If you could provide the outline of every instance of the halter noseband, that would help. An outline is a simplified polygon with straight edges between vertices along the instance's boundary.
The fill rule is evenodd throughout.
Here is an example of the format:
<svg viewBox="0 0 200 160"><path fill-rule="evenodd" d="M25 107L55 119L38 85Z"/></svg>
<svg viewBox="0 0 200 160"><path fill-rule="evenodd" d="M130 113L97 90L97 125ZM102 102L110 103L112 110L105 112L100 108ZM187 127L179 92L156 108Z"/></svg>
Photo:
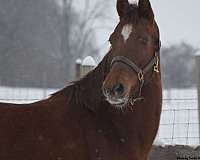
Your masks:
<svg viewBox="0 0 200 160"><path fill-rule="evenodd" d="M140 101L144 99L141 95L142 89L144 85L145 81L145 76L152 68L153 70L153 72L159 73L159 51L156 51L154 56L147 65L142 68L139 67L133 62L127 58L123 56L120 56L114 57L111 63L111 67L116 63L122 63L128 66L134 71L137 73L138 79L140 83L139 88L138 97L134 98L136 97L131 98L131 101L130 101L133 106L136 101Z"/></svg>

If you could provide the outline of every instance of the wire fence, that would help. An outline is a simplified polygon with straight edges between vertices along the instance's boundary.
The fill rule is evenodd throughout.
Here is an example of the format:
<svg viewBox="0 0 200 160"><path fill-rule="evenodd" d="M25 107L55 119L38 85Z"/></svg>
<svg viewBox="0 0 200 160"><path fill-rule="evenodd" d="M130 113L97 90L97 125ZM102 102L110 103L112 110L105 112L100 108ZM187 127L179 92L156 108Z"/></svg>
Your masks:
<svg viewBox="0 0 200 160"><path fill-rule="evenodd" d="M34 102L39 100L44 99L48 97L53 93L57 91L59 89L55 89L37 88L22 88L4 87L0 87L0 101L2 102L19 103L29 103Z"/></svg>
<svg viewBox="0 0 200 160"><path fill-rule="evenodd" d="M195 91L185 91L181 90L180 93L183 94L184 92L184 96L179 94L179 93L179 91L173 91L173 92L169 98L168 93L164 92L163 107L161 117L160 126L157 137L162 143L166 144L195 145L200 145L199 126L199 122L198 113L199 113L197 96ZM0 100L1 102L24 103L28 103L36 101L47 98L51 94L57 91L56 89L40 89L20 88L16 88L0 87Z"/></svg>
<svg viewBox="0 0 200 160"><path fill-rule="evenodd" d="M184 99L163 99L163 108L161 116L160 126L157 138L163 142L164 144L168 144L193 145L199 145L200 143L199 130L199 119L198 115L199 111L198 106L198 99L196 98L186 98Z"/></svg>

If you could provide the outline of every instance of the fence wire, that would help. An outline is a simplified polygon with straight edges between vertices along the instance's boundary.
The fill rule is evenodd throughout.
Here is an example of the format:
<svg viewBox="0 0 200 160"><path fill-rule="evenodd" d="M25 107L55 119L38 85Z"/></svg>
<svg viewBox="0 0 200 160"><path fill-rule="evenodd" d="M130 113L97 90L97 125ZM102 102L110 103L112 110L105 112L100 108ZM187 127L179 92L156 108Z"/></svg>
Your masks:
<svg viewBox="0 0 200 160"><path fill-rule="evenodd" d="M199 145L200 143L199 130L199 116L198 118L199 111L198 106L198 102L197 98L185 98L183 99L163 99L163 108L161 116L160 126L158 134L158 137L163 143L168 144L193 145Z"/></svg>

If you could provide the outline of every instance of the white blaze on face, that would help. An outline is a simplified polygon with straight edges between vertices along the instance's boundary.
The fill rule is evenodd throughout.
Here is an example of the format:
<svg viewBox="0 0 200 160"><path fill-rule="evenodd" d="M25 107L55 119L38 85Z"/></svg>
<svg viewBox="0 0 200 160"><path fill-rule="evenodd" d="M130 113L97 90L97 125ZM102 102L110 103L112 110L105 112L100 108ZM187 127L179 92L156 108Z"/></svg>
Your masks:
<svg viewBox="0 0 200 160"><path fill-rule="evenodd" d="M132 32L133 27L132 24L128 24L124 25L124 26L122 30L122 33L121 33L123 37L125 42L126 42Z"/></svg>
<svg viewBox="0 0 200 160"><path fill-rule="evenodd" d="M129 4L133 4L138 6L139 0L128 0Z"/></svg>

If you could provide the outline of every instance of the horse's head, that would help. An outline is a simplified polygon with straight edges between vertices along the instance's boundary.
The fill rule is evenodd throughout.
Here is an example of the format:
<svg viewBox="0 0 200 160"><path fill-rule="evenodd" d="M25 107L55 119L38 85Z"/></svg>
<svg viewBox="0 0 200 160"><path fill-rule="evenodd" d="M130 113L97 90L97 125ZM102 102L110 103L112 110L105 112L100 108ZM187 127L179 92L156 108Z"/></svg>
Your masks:
<svg viewBox="0 0 200 160"><path fill-rule="evenodd" d="M117 9L120 19L119 23L110 37L111 48L110 52L110 56L112 61L110 65L110 71L106 77L102 87L104 95L109 103L117 107L122 107L131 102L132 106L135 101L140 99L143 85L150 79L153 72L158 72L159 66L159 58L158 53L160 45L159 36L159 31L156 23L154 19L154 14L150 4L149 0L138 0L140 1L135 0L136 3L130 4L128 0L117 0Z"/></svg>

